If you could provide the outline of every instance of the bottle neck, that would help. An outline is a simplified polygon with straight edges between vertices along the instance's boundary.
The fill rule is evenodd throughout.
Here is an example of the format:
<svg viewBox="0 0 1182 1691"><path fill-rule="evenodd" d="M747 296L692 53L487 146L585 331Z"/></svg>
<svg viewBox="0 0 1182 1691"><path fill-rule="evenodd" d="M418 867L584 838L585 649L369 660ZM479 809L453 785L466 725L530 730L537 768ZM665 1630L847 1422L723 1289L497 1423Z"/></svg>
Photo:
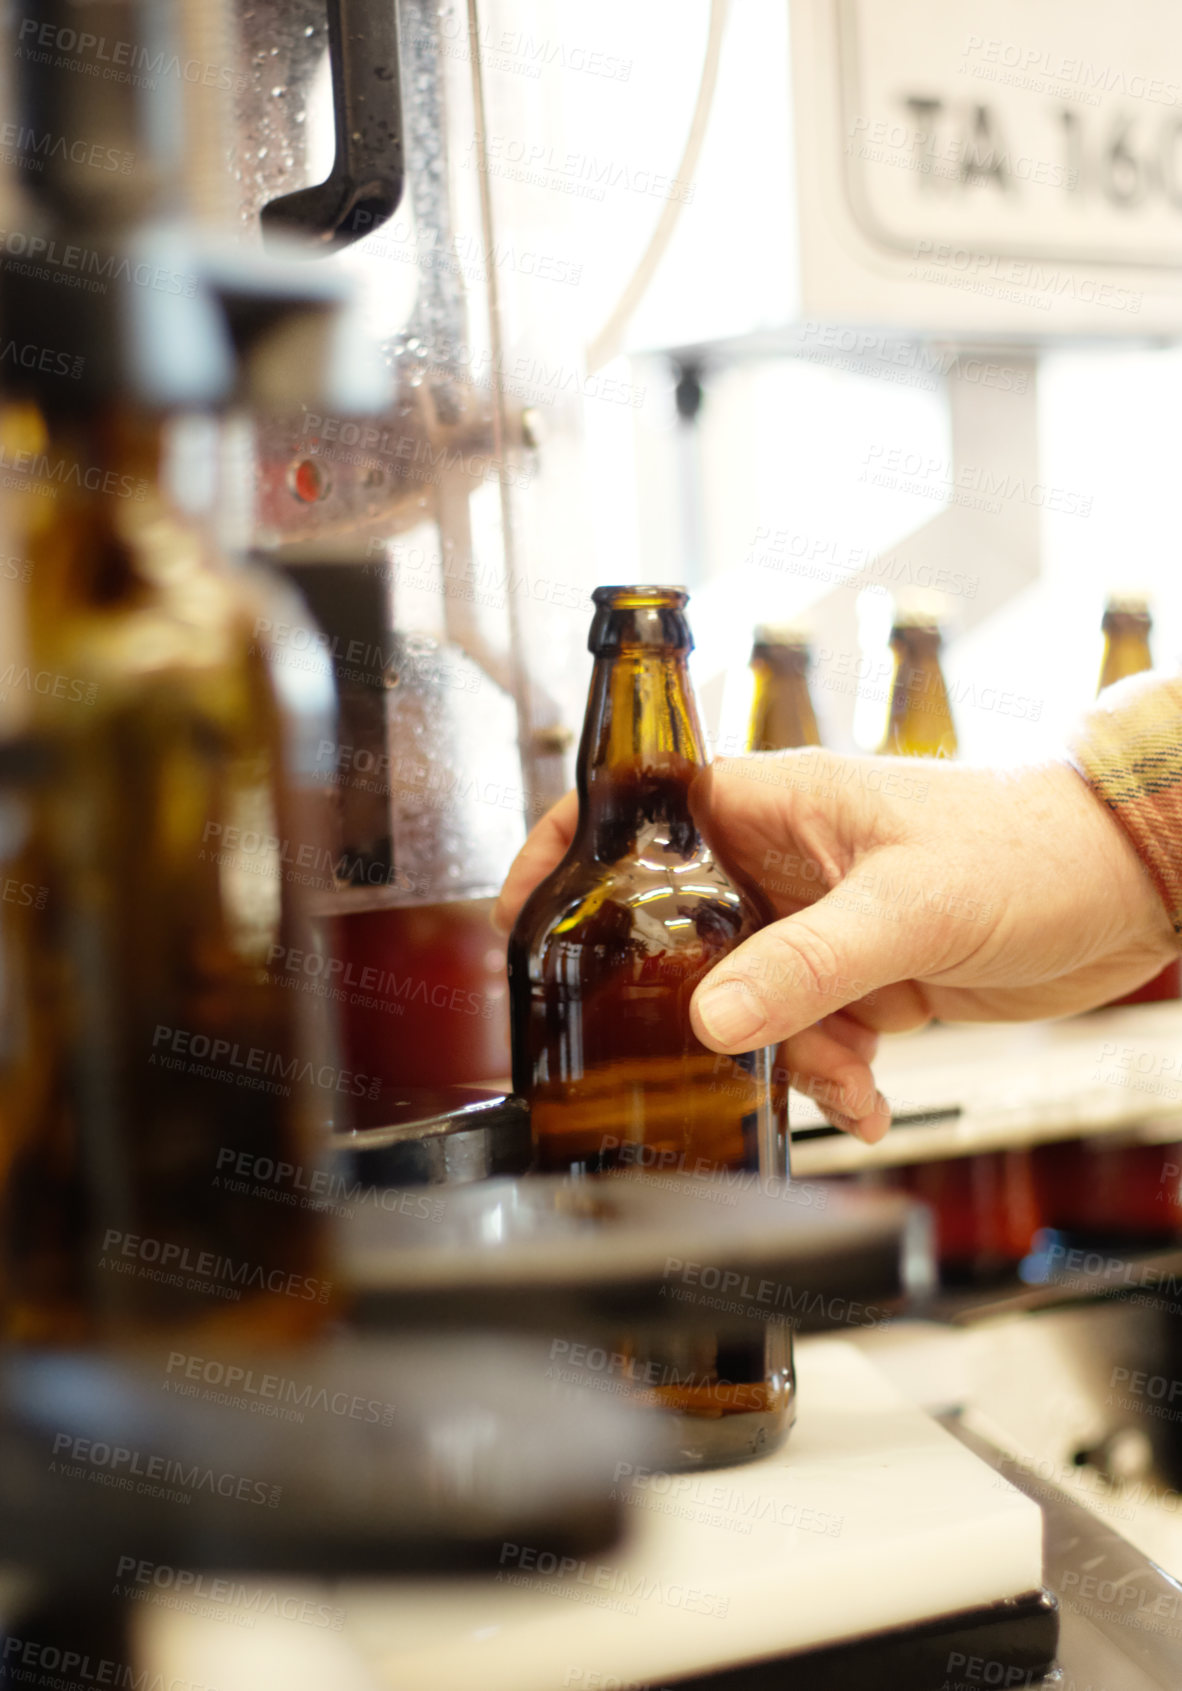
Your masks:
<svg viewBox="0 0 1182 1691"><path fill-rule="evenodd" d="M820 745L820 738L808 686L809 656L803 648L755 646L751 663L755 683L748 747L753 751L768 751Z"/></svg>
<svg viewBox="0 0 1182 1691"><path fill-rule="evenodd" d="M1147 616L1109 612L1104 621L1105 644L1099 686L1100 690L1129 676L1141 673L1153 667L1148 638L1150 624Z"/></svg>
<svg viewBox="0 0 1182 1691"><path fill-rule="evenodd" d="M690 785L708 761L689 674L686 653L659 647L628 647L596 659L576 771L580 810L579 850L607 862L626 856L644 833L665 835L673 848L688 854L698 839L689 804Z"/></svg>
<svg viewBox="0 0 1182 1691"><path fill-rule="evenodd" d="M910 630L905 633L896 632L892 639L895 661L887 726L882 751L901 755L947 757L955 756L957 744L946 688L939 661L940 640L937 632L929 630Z"/></svg>

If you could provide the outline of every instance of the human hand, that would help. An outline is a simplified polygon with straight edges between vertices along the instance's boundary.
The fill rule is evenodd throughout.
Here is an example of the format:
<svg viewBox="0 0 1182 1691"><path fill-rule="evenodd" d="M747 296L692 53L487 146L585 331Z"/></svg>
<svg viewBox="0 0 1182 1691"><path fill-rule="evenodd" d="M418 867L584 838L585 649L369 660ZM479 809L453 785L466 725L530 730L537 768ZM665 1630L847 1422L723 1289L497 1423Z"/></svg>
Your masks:
<svg viewBox="0 0 1182 1691"><path fill-rule="evenodd" d="M1167 914L1126 835L1077 773L1063 763L1004 773L934 760L849 758L813 749L718 761L695 782L692 798L698 824L725 864L762 889L779 917L717 964L696 990L690 1010L694 1031L709 1049L733 1053L783 1041L794 1085L816 1097L831 1120L874 1142L889 1128L889 1111L869 1069L878 1032L916 1028L935 1015L947 1021L1023 1019L1063 1015L1104 1003L1150 978L1178 952ZM537 824L507 876L495 917L508 928L530 891L566 853L578 811L570 793Z"/></svg>

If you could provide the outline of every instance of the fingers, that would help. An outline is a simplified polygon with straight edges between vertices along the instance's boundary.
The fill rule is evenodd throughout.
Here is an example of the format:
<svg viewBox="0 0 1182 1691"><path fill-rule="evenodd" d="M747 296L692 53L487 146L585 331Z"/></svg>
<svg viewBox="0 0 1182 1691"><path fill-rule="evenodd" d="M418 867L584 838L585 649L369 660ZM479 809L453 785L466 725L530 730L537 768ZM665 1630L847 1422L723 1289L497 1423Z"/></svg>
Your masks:
<svg viewBox="0 0 1182 1691"><path fill-rule="evenodd" d="M926 1025L933 1013L928 1000L928 993L913 981L906 980L877 989L869 1001L852 1004L841 1015L876 1033L910 1032Z"/></svg>
<svg viewBox="0 0 1182 1691"><path fill-rule="evenodd" d="M511 866L491 916L494 927L506 934L510 931L518 913L535 886L560 862L570 845L578 817L577 794L572 790L556 803L533 828Z"/></svg>
<svg viewBox="0 0 1182 1691"><path fill-rule="evenodd" d="M789 1068L790 1084L795 1090L813 1099L832 1123L869 1143L877 1143L890 1127L889 1105L877 1088L868 1061L865 1030L849 1031L857 1026L839 1014L818 1026L805 1030L786 1043L783 1053Z"/></svg>
<svg viewBox="0 0 1182 1691"><path fill-rule="evenodd" d="M865 1063L871 1062L876 1054L878 1045L878 1034L874 1027L859 1020L855 1007L849 1011L840 1011L827 1018L819 1026L851 1050Z"/></svg>
<svg viewBox="0 0 1182 1691"><path fill-rule="evenodd" d="M874 876L855 869L843 882L837 895L829 894L806 909L765 927L717 965L697 988L691 1006L691 1022L698 1038L713 1051L736 1053L787 1039L860 999L856 1018L864 1023L873 1015L874 997L880 989L932 973L947 961L948 933L943 918L916 911L907 923L879 920L863 912L874 907Z"/></svg>

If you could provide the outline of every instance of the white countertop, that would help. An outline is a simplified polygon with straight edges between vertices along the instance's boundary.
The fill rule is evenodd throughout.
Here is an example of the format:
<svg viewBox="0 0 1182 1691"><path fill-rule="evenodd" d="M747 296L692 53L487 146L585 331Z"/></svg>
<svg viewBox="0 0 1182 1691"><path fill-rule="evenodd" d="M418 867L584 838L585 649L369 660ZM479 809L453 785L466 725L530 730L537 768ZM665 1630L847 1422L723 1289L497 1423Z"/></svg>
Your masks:
<svg viewBox="0 0 1182 1691"><path fill-rule="evenodd" d="M1097 1011L1057 1021L1018 1024L934 1025L913 1034L884 1036L874 1066L876 1080L897 1114L960 1110L956 1118L923 1125L897 1124L879 1146L867 1146L847 1134L793 1143L793 1174L806 1177L1117 1132L1131 1132L1142 1142L1182 1140L1182 1000ZM825 1120L813 1100L791 1093L790 1121L793 1132L821 1125Z"/></svg>
<svg viewBox="0 0 1182 1691"><path fill-rule="evenodd" d="M559 1687L662 1682L664 1677L806 1648L1015 1596L1041 1584L1041 1512L912 1404L848 1342L822 1337L799 1343L800 1405L797 1425L783 1451L747 1467L646 1480L629 1509L632 1530L623 1545L561 1573L530 1567L529 1546L507 1547L499 1577L312 1588L311 1597L345 1612L340 1632L260 1614L249 1630L149 1604L140 1608L144 1661L160 1671L224 1691L256 1691L260 1683L345 1691L553 1691Z"/></svg>

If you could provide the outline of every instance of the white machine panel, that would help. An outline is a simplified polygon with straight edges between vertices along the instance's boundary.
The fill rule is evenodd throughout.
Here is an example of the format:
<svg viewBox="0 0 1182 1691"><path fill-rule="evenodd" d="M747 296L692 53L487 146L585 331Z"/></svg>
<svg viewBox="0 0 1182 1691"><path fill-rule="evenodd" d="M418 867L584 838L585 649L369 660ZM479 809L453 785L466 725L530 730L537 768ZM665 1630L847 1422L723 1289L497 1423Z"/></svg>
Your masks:
<svg viewBox="0 0 1182 1691"><path fill-rule="evenodd" d="M1068 0L848 0L792 0L792 56L801 253L802 316L827 321L855 321L957 335L1039 339L1070 335L1140 337L1182 329L1182 10L1157 0L1085 8Z"/></svg>

